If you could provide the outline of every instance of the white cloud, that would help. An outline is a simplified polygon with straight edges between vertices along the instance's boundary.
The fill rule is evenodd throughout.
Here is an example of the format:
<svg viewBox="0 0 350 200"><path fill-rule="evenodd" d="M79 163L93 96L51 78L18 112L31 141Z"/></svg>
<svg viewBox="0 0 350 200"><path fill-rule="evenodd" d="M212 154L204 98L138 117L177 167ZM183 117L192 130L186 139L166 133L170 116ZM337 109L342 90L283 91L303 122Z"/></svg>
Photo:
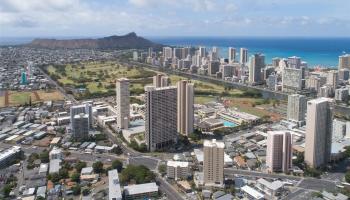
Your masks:
<svg viewBox="0 0 350 200"><path fill-rule="evenodd" d="M120 34L132 31L142 34L156 35L169 34L175 35L183 33L220 35L224 31L217 31L222 29L229 33L241 30L258 34L260 30L263 33L270 31L274 35L276 30L287 30L291 27L310 30L309 26L327 30L336 27L343 34L350 30L349 13L343 12L337 12L336 14L342 13L345 17L338 15L324 14L294 13L289 10L277 10L266 12L265 8L271 3L281 5L285 1L279 0L125 0L126 2L120 4L121 0L109 1L105 3L101 1L69 0L0 0L0 19L1 35L24 34L44 34L67 35ZM246 10L253 10L257 7L263 7L259 12L250 12ZM296 0L301 6L303 1L309 2L312 0Z"/></svg>

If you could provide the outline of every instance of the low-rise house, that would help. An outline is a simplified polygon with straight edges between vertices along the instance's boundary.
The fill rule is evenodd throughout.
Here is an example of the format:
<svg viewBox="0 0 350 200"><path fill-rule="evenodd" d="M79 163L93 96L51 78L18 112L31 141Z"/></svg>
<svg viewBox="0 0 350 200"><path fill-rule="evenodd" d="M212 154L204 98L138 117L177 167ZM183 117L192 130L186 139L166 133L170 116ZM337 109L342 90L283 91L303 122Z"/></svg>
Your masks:
<svg viewBox="0 0 350 200"><path fill-rule="evenodd" d="M108 170L109 188L109 200L122 200L122 194L119 179L118 175L118 171L116 170L110 170L109 172Z"/></svg>
<svg viewBox="0 0 350 200"><path fill-rule="evenodd" d="M268 181L262 178L261 178L257 180L257 182L256 187L260 190L264 192L264 193L268 195L272 198L272 197L279 196L282 191L284 186L283 182L279 181L279 180L271 182Z"/></svg>
<svg viewBox="0 0 350 200"><path fill-rule="evenodd" d="M243 192L244 196L249 199L256 200L262 200L264 199L264 195L255 189L247 185L246 185L241 188L241 192Z"/></svg>
<svg viewBox="0 0 350 200"><path fill-rule="evenodd" d="M190 175L190 171L189 164L188 162L176 161L168 161L167 164L167 177L173 179L177 180L180 179L185 179Z"/></svg>
<svg viewBox="0 0 350 200"><path fill-rule="evenodd" d="M59 172L61 160L59 159L52 159L51 161L50 159L49 166L49 174L56 173L58 173Z"/></svg>
<svg viewBox="0 0 350 200"><path fill-rule="evenodd" d="M62 160L63 158L63 154L62 150L56 147L54 147L49 153L49 158L52 159L58 159Z"/></svg>
<svg viewBox="0 0 350 200"><path fill-rule="evenodd" d="M41 163L39 169L39 175L46 175L48 171L48 167L49 167L47 163Z"/></svg>
<svg viewBox="0 0 350 200"><path fill-rule="evenodd" d="M157 187L156 183L153 182L151 183L140 184L134 185L129 185L124 187L124 196L126 200L136 200L151 199L155 198L154 199L158 197L158 185Z"/></svg>
<svg viewBox="0 0 350 200"><path fill-rule="evenodd" d="M37 192L36 193L37 197L41 196L42 197L45 199L46 197L46 186L42 186L37 188Z"/></svg>
<svg viewBox="0 0 350 200"><path fill-rule="evenodd" d="M93 174L93 167L84 167L86 168L82 168L81 173L81 175L89 175Z"/></svg>
<svg viewBox="0 0 350 200"><path fill-rule="evenodd" d="M322 193L323 199L328 200L346 200L349 198L346 195L339 193L337 195L333 195L335 194L329 192L323 191Z"/></svg>

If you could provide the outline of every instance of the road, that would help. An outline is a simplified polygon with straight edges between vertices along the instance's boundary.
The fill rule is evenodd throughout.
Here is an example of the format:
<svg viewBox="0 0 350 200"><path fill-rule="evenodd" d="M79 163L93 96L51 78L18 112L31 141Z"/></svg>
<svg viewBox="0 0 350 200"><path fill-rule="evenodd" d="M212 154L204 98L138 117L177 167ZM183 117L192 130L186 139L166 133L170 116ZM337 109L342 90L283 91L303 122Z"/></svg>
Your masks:
<svg viewBox="0 0 350 200"><path fill-rule="evenodd" d="M159 184L159 188L162 192L167 194L167 198L171 200L182 200L184 199L181 195L175 188L162 178L158 177L157 176L156 180Z"/></svg>
<svg viewBox="0 0 350 200"><path fill-rule="evenodd" d="M225 168L224 170L224 174L229 176L232 175L238 175L256 177L263 178L280 179L287 179L295 181L299 181L303 178L300 177L287 175L281 174L272 174L260 172L255 171L243 170L233 169L229 168Z"/></svg>
<svg viewBox="0 0 350 200"><path fill-rule="evenodd" d="M140 156L138 157L129 157L128 160L129 164L138 165L143 165L152 170L155 171L157 170L158 164L160 161L161 160L152 157Z"/></svg>
<svg viewBox="0 0 350 200"><path fill-rule="evenodd" d="M75 100L74 96L70 94L67 94L64 88L62 87L47 74L39 67L36 68L50 81L50 82L54 84L59 91L64 95L66 99L71 101L75 103L78 101L76 100Z"/></svg>
<svg viewBox="0 0 350 200"><path fill-rule="evenodd" d="M272 174L254 171L244 170L239 170L227 168L225 168L224 171L225 175L228 176L238 175L254 177L261 178L282 179L286 179L296 181L300 181L298 187L304 189L309 190L313 190L317 191L321 190L325 190L329 191L330 190L334 190L336 187L336 181L324 179L320 179L305 177L306 178L301 177L288 175L280 174Z"/></svg>

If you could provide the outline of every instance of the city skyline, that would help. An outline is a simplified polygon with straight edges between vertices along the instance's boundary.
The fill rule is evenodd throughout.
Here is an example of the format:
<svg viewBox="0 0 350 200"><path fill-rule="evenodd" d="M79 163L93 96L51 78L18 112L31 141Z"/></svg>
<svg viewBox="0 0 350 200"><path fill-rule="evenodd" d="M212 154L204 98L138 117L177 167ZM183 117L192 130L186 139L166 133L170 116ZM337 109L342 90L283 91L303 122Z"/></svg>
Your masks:
<svg viewBox="0 0 350 200"><path fill-rule="evenodd" d="M4 28L0 32L1 37L10 36L15 37L28 36L79 36L83 35L87 37L107 35L119 35L134 31L141 35L148 36L308 36L315 37L320 36L337 37L346 36L350 29L349 14L346 9L350 6L350 2L338 0L330 2L325 0L319 1L315 4L312 0L287 2L286 1L272 0L265 1L257 0L244 1L240 0L233 1L227 0L214 1L210 0L200 1L190 1L186 0L174 1L132 0L114 1L110 0L98 1L93 0L85 1L74 0L48 1L43 2L36 0L22 2L17 0L10 1L6 0L0 3L0 25Z"/></svg>

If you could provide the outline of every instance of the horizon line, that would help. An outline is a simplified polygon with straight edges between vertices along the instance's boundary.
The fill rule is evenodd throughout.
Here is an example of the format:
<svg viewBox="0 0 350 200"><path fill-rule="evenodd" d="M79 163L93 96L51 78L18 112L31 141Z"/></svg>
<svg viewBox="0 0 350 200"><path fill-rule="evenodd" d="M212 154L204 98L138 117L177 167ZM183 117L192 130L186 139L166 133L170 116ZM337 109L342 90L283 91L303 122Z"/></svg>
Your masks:
<svg viewBox="0 0 350 200"><path fill-rule="evenodd" d="M141 37L160 38L176 38L180 37L185 38L234 38L339 38L350 39L350 36L319 36L315 36L307 35L303 36L293 35L288 35L284 36L280 35L249 35L231 35L233 36L227 35L141 35L137 34L137 36ZM54 35L50 35L44 36L46 35L38 36L0 36L0 41L1 39L10 38L39 38L37 39L44 38L76 38L74 39L81 38L99 38L113 36L123 36L127 34L124 34L120 35L114 34L112 35L94 35L96 36L90 35L91 36L85 35L86 36L80 35L73 36Z"/></svg>

